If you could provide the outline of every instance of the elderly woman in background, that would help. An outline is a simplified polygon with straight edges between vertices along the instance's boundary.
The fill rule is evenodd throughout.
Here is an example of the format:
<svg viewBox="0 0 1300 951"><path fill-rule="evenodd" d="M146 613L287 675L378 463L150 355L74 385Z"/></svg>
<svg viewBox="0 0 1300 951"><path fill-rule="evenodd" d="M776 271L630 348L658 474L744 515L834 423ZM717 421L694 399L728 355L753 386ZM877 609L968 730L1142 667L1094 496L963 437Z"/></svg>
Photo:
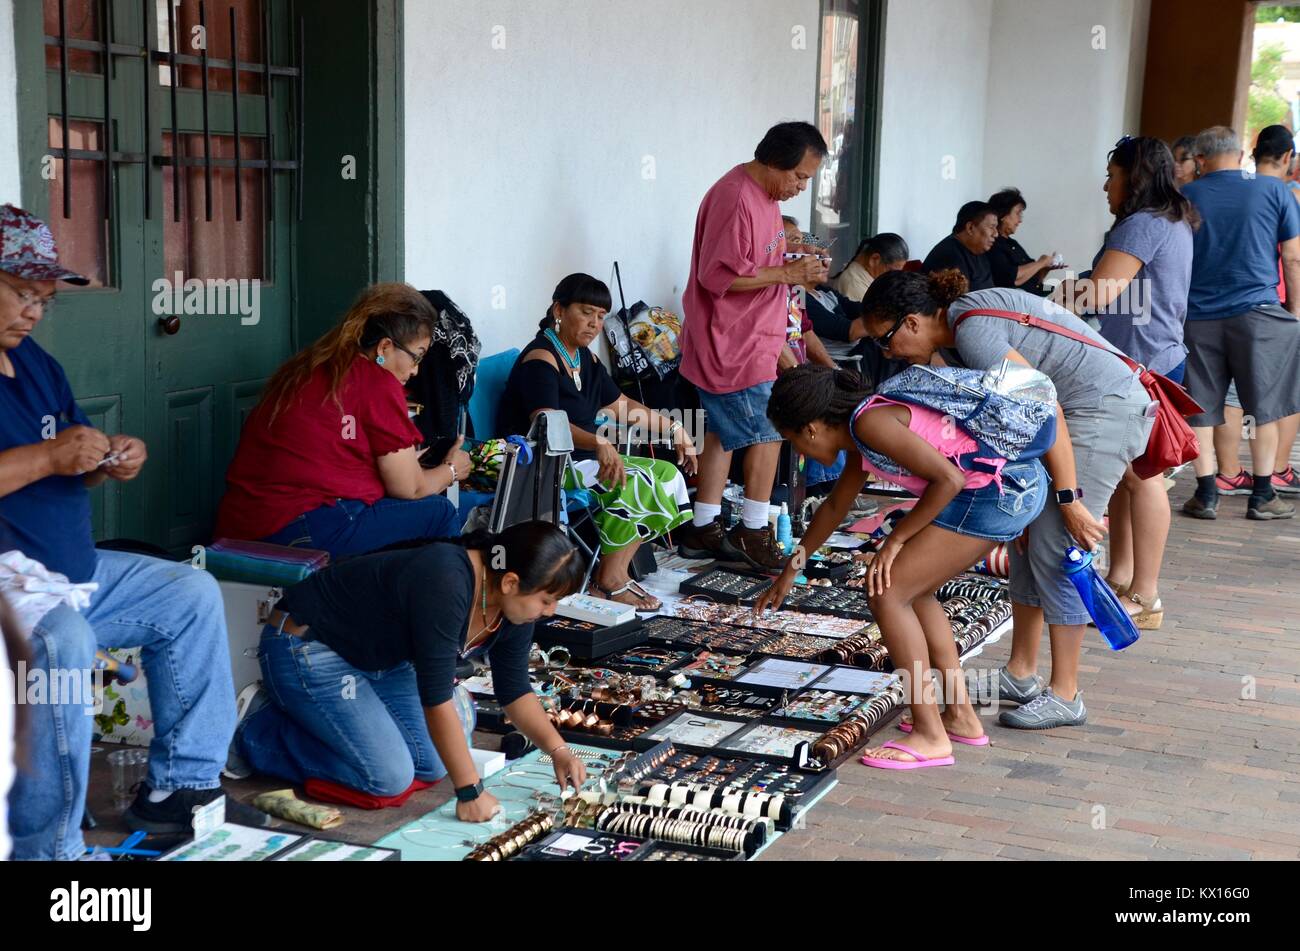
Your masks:
<svg viewBox="0 0 1300 951"><path fill-rule="evenodd" d="M335 557L365 553L400 541L460 534L456 509L442 493L469 473L470 459L456 444L434 468L422 468L417 449L424 437L410 419L403 385L414 375L431 342L434 311L418 290L404 283L380 283L364 290L338 325L278 369L244 426L218 513L215 537L253 540L325 550Z"/></svg>
<svg viewBox="0 0 1300 951"><path fill-rule="evenodd" d="M612 300L607 284L580 272L565 277L555 289L552 302L535 338L522 352L509 377L501 405L500 432L526 434L535 415L545 410L563 410L568 416L575 449L573 466L566 474L565 489L590 489L601 503L594 517L602 551L594 586L607 597L649 612L659 611L661 603L629 577L629 566L639 546L692 519L685 479L673 462L621 455L604 431L607 425L611 436L626 425L672 440L678 464L690 475L697 469L697 449L679 421L672 420L624 395L597 358L587 349L600 334Z"/></svg>
<svg viewBox="0 0 1300 951"><path fill-rule="evenodd" d="M998 236L988 256L995 284L1000 287L1014 287L1043 297L1048 293L1042 281L1049 271L1065 266L1053 263L1055 254L1044 254L1033 260L1013 236L1022 223L1027 203L1019 189L1007 187L991 196L988 203L998 216Z"/></svg>
<svg viewBox="0 0 1300 951"><path fill-rule="evenodd" d="M909 249L904 239L896 233L882 233L862 239L849 263L831 279L835 289L843 297L855 302L860 302L876 277L888 271L902 269L909 257Z"/></svg>

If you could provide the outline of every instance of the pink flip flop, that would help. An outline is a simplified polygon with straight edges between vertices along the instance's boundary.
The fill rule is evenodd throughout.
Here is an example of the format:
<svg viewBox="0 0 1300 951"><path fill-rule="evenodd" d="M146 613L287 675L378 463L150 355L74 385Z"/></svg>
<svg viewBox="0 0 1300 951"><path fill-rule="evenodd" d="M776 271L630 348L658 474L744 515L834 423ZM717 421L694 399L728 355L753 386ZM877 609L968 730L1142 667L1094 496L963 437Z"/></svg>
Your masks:
<svg viewBox="0 0 1300 951"><path fill-rule="evenodd" d="M948 732L947 736L953 742L966 745L978 747L988 746L991 742L990 737L986 734L976 738L972 738L964 737ZM908 722L900 720L896 727L906 734L910 734L913 729L913 725Z"/></svg>
<svg viewBox="0 0 1300 951"><path fill-rule="evenodd" d="M894 749L915 757L915 761L910 762L901 760L877 758L864 756L859 760L862 764L870 767L893 770L909 770L923 768L953 765L955 761L952 755L939 758L927 758L905 745L894 741L890 741L883 744L881 748Z"/></svg>

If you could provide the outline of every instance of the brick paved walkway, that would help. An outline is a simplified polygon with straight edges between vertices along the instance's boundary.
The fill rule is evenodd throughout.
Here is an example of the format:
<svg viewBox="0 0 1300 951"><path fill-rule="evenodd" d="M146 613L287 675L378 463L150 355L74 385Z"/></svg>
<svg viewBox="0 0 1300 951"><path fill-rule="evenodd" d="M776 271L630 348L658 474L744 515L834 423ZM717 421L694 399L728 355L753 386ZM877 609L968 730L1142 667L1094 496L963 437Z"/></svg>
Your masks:
<svg viewBox="0 0 1300 951"><path fill-rule="evenodd" d="M1259 523L1245 520L1246 498L1224 498L1215 522L1193 521L1176 513L1162 580L1165 623L1123 654L1111 654L1096 634L1086 642L1080 685L1090 712L1087 727L1036 733L989 727L994 746L984 749L959 748L955 767L916 772L886 772L850 764L840 769L840 783L809 815L806 829L781 838L762 859L1071 859L1300 859L1300 622L1300 520ZM1001 665L1009 654L1010 635L972 661L978 667ZM1190 471L1170 493L1176 508L1192 493ZM1254 678L1254 698L1243 699L1243 678Z"/></svg>

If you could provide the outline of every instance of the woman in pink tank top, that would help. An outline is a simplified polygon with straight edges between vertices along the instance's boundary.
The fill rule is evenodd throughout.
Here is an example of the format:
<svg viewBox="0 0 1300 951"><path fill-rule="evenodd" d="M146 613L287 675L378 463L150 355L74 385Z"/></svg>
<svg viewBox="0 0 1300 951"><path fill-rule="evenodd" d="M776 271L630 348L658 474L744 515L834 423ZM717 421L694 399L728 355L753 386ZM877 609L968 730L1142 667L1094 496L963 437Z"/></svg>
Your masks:
<svg viewBox="0 0 1300 951"><path fill-rule="evenodd" d="M767 411L775 427L801 453L826 464L845 450L849 461L827 499L817 511L791 561L756 605L756 612L783 603L808 553L817 550L840 525L871 473L898 484L919 498L915 506L895 527L872 562L867 587L873 614L908 695L913 727L908 743L891 742L867 751L861 762L878 768L909 769L953 764L953 743L988 745L981 721L970 704L951 626L934 593L939 586L987 555L999 543L1016 539L1043 509L1047 492L1047 475L1038 460L1023 462L977 458L975 441L947 417L929 409L873 396L855 373L808 365L789 370L775 382ZM946 709L939 713L929 672L941 672Z"/></svg>

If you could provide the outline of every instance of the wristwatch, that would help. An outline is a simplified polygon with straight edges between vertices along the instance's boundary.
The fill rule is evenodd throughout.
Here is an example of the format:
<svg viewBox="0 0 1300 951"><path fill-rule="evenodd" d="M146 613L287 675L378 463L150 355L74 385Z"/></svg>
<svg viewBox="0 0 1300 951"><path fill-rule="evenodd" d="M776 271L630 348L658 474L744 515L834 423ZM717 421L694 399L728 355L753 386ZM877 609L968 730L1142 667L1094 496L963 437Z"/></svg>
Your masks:
<svg viewBox="0 0 1300 951"><path fill-rule="evenodd" d="M473 784L455 788L455 795L458 802L471 802L477 799L482 793L484 788L481 779Z"/></svg>
<svg viewBox="0 0 1300 951"><path fill-rule="evenodd" d="M1082 488L1075 488L1073 489L1065 489L1056 491L1054 494L1057 504L1064 505L1083 499L1083 492Z"/></svg>

